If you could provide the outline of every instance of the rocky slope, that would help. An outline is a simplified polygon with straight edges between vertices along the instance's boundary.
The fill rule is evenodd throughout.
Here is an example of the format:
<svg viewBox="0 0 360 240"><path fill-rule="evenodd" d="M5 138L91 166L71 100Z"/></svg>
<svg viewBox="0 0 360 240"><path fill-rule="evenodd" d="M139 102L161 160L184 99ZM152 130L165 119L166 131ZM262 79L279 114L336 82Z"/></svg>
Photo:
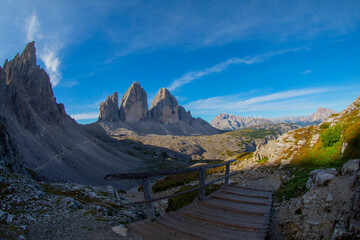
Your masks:
<svg viewBox="0 0 360 240"><path fill-rule="evenodd" d="M303 127L311 125L316 125L320 124L323 120L327 118L332 114L337 113L329 109L323 108L318 108L316 112L308 116L301 116L297 117L293 116L280 118L272 118L250 117L246 117L238 116L231 114L220 114L213 119L210 124L214 127L223 130L234 130L248 127L260 124L283 123L293 123Z"/></svg>
<svg viewBox="0 0 360 240"><path fill-rule="evenodd" d="M313 156L317 152L322 153L315 156L319 159L318 161L329 159L331 161L360 157L360 154L358 150L359 141L360 103L360 96L356 100L343 111L338 114L334 114L324 120L320 126L310 126L286 133L276 140L270 141L265 145L257 149L254 155L256 159L267 159L272 163L280 163L283 165L293 162L301 161L307 158L313 158Z"/></svg>
<svg viewBox="0 0 360 240"><path fill-rule="evenodd" d="M213 127L205 121L199 118L193 118L189 110L188 113L183 107L178 105L176 98L165 88L161 88L155 97L151 105L150 110L148 110L147 98L147 94L138 82L134 82L126 92L122 98L119 109L118 104L117 93L107 98L104 102L100 104L98 125L102 127L106 131L112 135L145 134L172 135L210 135L220 133L221 131Z"/></svg>
<svg viewBox="0 0 360 240"><path fill-rule="evenodd" d="M282 123L284 124L259 125L255 127L219 134L207 136L188 136L148 135L125 135L113 133L112 137L117 139L127 146L134 152L139 151L146 155L153 156L158 159L166 159L186 162L190 160L219 160L234 159L246 152L253 152L260 146L270 141L291 130L300 128L294 124Z"/></svg>
<svg viewBox="0 0 360 240"><path fill-rule="evenodd" d="M103 179L106 174L116 172L123 172L139 167L144 162L129 155L96 139L67 115L63 105L56 102L48 74L36 64L36 54L35 43L31 42L26 47L21 55L17 54L14 59L10 61L6 60L0 71L0 108L1 152L13 152L12 159L1 157L2 162L11 164L14 168L18 168L16 164L21 164L31 172L42 178L53 181L72 181L85 184L106 184ZM117 104L115 94L112 98L113 103L103 107L109 109ZM126 186L127 182L115 183L111 184ZM105 117L109 119L114 117L109 114Z"/></svg>

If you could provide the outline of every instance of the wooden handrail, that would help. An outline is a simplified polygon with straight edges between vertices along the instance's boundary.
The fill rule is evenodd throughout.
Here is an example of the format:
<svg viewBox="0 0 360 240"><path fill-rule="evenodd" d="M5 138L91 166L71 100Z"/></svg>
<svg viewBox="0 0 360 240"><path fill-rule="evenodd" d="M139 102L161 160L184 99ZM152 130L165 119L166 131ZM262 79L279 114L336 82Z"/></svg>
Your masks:
<svg viewBox="0 0 360 240"><path fill-rule="evenodd" d="M190 168L182 169L169 170L153 172L146 172L130 173L110 174L109 174L105 176L105 180L112 180L133 179L141 179L149 177L160 176L172 175L177 174L185 173L189 172L198 171L202 169L208 169L218 167L225 165L229 163L235 162L235 160L230 160L223 163L216 164Z"/></svg>
<svg viewBox="0 0 360 240"><path fill-rule="evenodd" d="M194 191L199 190L198 198L200 201L204 199L205 195L205 187L210 185L218 181L225 179L225 185L228 185L229 181L229 177L235 173L230 173L230 163L236 162L234 160L230 160L223 163L184 169L163 171L153 172L125 173L121 174L109 174L105 176L105 180L112 180L135 179L141 179L143 180L142 184L144 193L144 197L145 201L133 202L125 205L142 204L146 203L147 216L150 221L155 220L155 214L153 202L164 199L175 197ZM195 171L199 171L199 186L194 188L167 196L156 198L152 198L152 195L150 178L156 176L162 176L178 174L190 172L194 172ZM224 176L207 183L205 183L206 171L208 169L219 167L225 165L226 165L225 175Z"/></svg>

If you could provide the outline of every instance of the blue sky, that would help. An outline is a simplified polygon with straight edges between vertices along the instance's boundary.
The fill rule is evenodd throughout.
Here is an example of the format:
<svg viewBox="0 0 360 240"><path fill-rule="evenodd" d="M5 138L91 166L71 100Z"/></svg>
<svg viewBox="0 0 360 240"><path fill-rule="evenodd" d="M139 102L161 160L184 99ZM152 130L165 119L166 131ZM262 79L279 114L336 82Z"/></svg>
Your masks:
<svg viewBox="0 0 360 240"><path fill-rule="evenodd" d="M116 90L121 97L133 81L139 81L148 94L149 106L160 87L167 87L183 106L196 117L211 121L218 113L230 113L243 116L277 117L293 115L309 115L319 107L327 107L339 112L352 102L360 93L360 0L318 1L287 0L279 1L211 1L165 1L116 0L102 1L93 0L81 1L59 0L48 1L38 0L1 0L0 17L0 61L13 58L17 53L22 51L26 43L32 40L36 41L38 62L50 75L57 101L64 103L67 113L82 123L96 121L99 103Z"/></svg>

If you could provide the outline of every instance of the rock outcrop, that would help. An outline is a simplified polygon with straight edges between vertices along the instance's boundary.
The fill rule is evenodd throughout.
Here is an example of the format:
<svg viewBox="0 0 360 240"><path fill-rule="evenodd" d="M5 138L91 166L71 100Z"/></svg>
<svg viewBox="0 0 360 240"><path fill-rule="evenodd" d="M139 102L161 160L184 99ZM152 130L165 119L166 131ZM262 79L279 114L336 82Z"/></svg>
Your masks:
<svg viewBox="0 0 360 240"><path fill-rule="evenodd" d="M143 121L148 119L148 112L147 95L144 89L140 86L139 82L134 82L122 97L120 108L120 117L121 121L128 122L134 122Z"/></svg>
<svg viewBox="0 0 360 240"><path fill-rule="evenodd" d="M192 116L190 111L186 111L184 107L180 106L178 106L178 110L179 120L181 120L187 123L191 124L192 122L193 117Z"/></svg>
<svg viewBox="0 0 360 240"><path fill-rule="evenodd" d="M225 114L225 113L217 115L210 123L213 127L224 130L235 130L249 127L261 124L265 124L288 123L293 123L303 127L311 125L317 125L327 118L331 115L336 113L335 111L328 109L319 107L316 112L308 116L301 116L297 117L293 116L278 118L272 118L250 117L246 117L238 116L231 114Z"/></svg>
<svg viewBox="0 0 360 240"><path fill-rule="evenodd" d="M167 124L177 123L179 120L178 107L178 103L174 96L165 88L161 88L158 92L153 101L151 105L150 111L152 119Z"/></svg>
<svg viewBox="0 0 360 240"><path fill-rule="evenodd" d="M118 97L118 93L116 92L111 96L108 95L105 101L101 103L100 102L99 113L99 119L110 122L115 122L120 120L119 111Z"/></svg>
<svg viewBox="0 0 360 240"><path fill-rule="evenodd" d="M100 104L100 116L97 125L99 125L107 132L112 135L145 134L172 135L210 135L220 133L221 131L213 127L207 122L199 118L193 118L190 111L186 111L183 107L178 105L176 98L165 88L161 88L152 102L150 110L148 110L147 95L145 91L138 82L134 82L126 92L121 100L120 109L117 109L117 104L113 104L117 101L117 96L107 97L106 101Z"/></svg>

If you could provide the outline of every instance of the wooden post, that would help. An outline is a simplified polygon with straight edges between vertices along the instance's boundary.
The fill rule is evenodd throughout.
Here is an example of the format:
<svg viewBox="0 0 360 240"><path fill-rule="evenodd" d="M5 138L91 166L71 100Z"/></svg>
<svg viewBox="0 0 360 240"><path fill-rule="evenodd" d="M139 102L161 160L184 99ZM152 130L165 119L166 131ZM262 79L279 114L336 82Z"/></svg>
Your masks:
<svg viewBox="0 0 360 240"><path fill-rule="evenodd" d="M152 199L152 193L151 189L150 178L143 178L143 188L145 201L153 200ZM146 209L147 217L149 221L154 221L155 219L155 215L154 206L153 202L147 202L146 205Z"/></svg>
<svg viewBox="0 0 360 240"><path fill-rule="evenodd" d="M227 176L225 179L225 185L228 185L229 183L229 176L226 175L229 175L230 171L230 163L227 163L226 165L225 176Z"/></svg>
<svg viewBox="0 0 360 240"><path fill-rule="evenodd" d="M199 172L199 186L204 186L205 184L205 180L206 170L204 169L200 169ZM203 200L205 196L205 187L201 188L200 187L198 194L198 198L199 200Z"/></svg>

